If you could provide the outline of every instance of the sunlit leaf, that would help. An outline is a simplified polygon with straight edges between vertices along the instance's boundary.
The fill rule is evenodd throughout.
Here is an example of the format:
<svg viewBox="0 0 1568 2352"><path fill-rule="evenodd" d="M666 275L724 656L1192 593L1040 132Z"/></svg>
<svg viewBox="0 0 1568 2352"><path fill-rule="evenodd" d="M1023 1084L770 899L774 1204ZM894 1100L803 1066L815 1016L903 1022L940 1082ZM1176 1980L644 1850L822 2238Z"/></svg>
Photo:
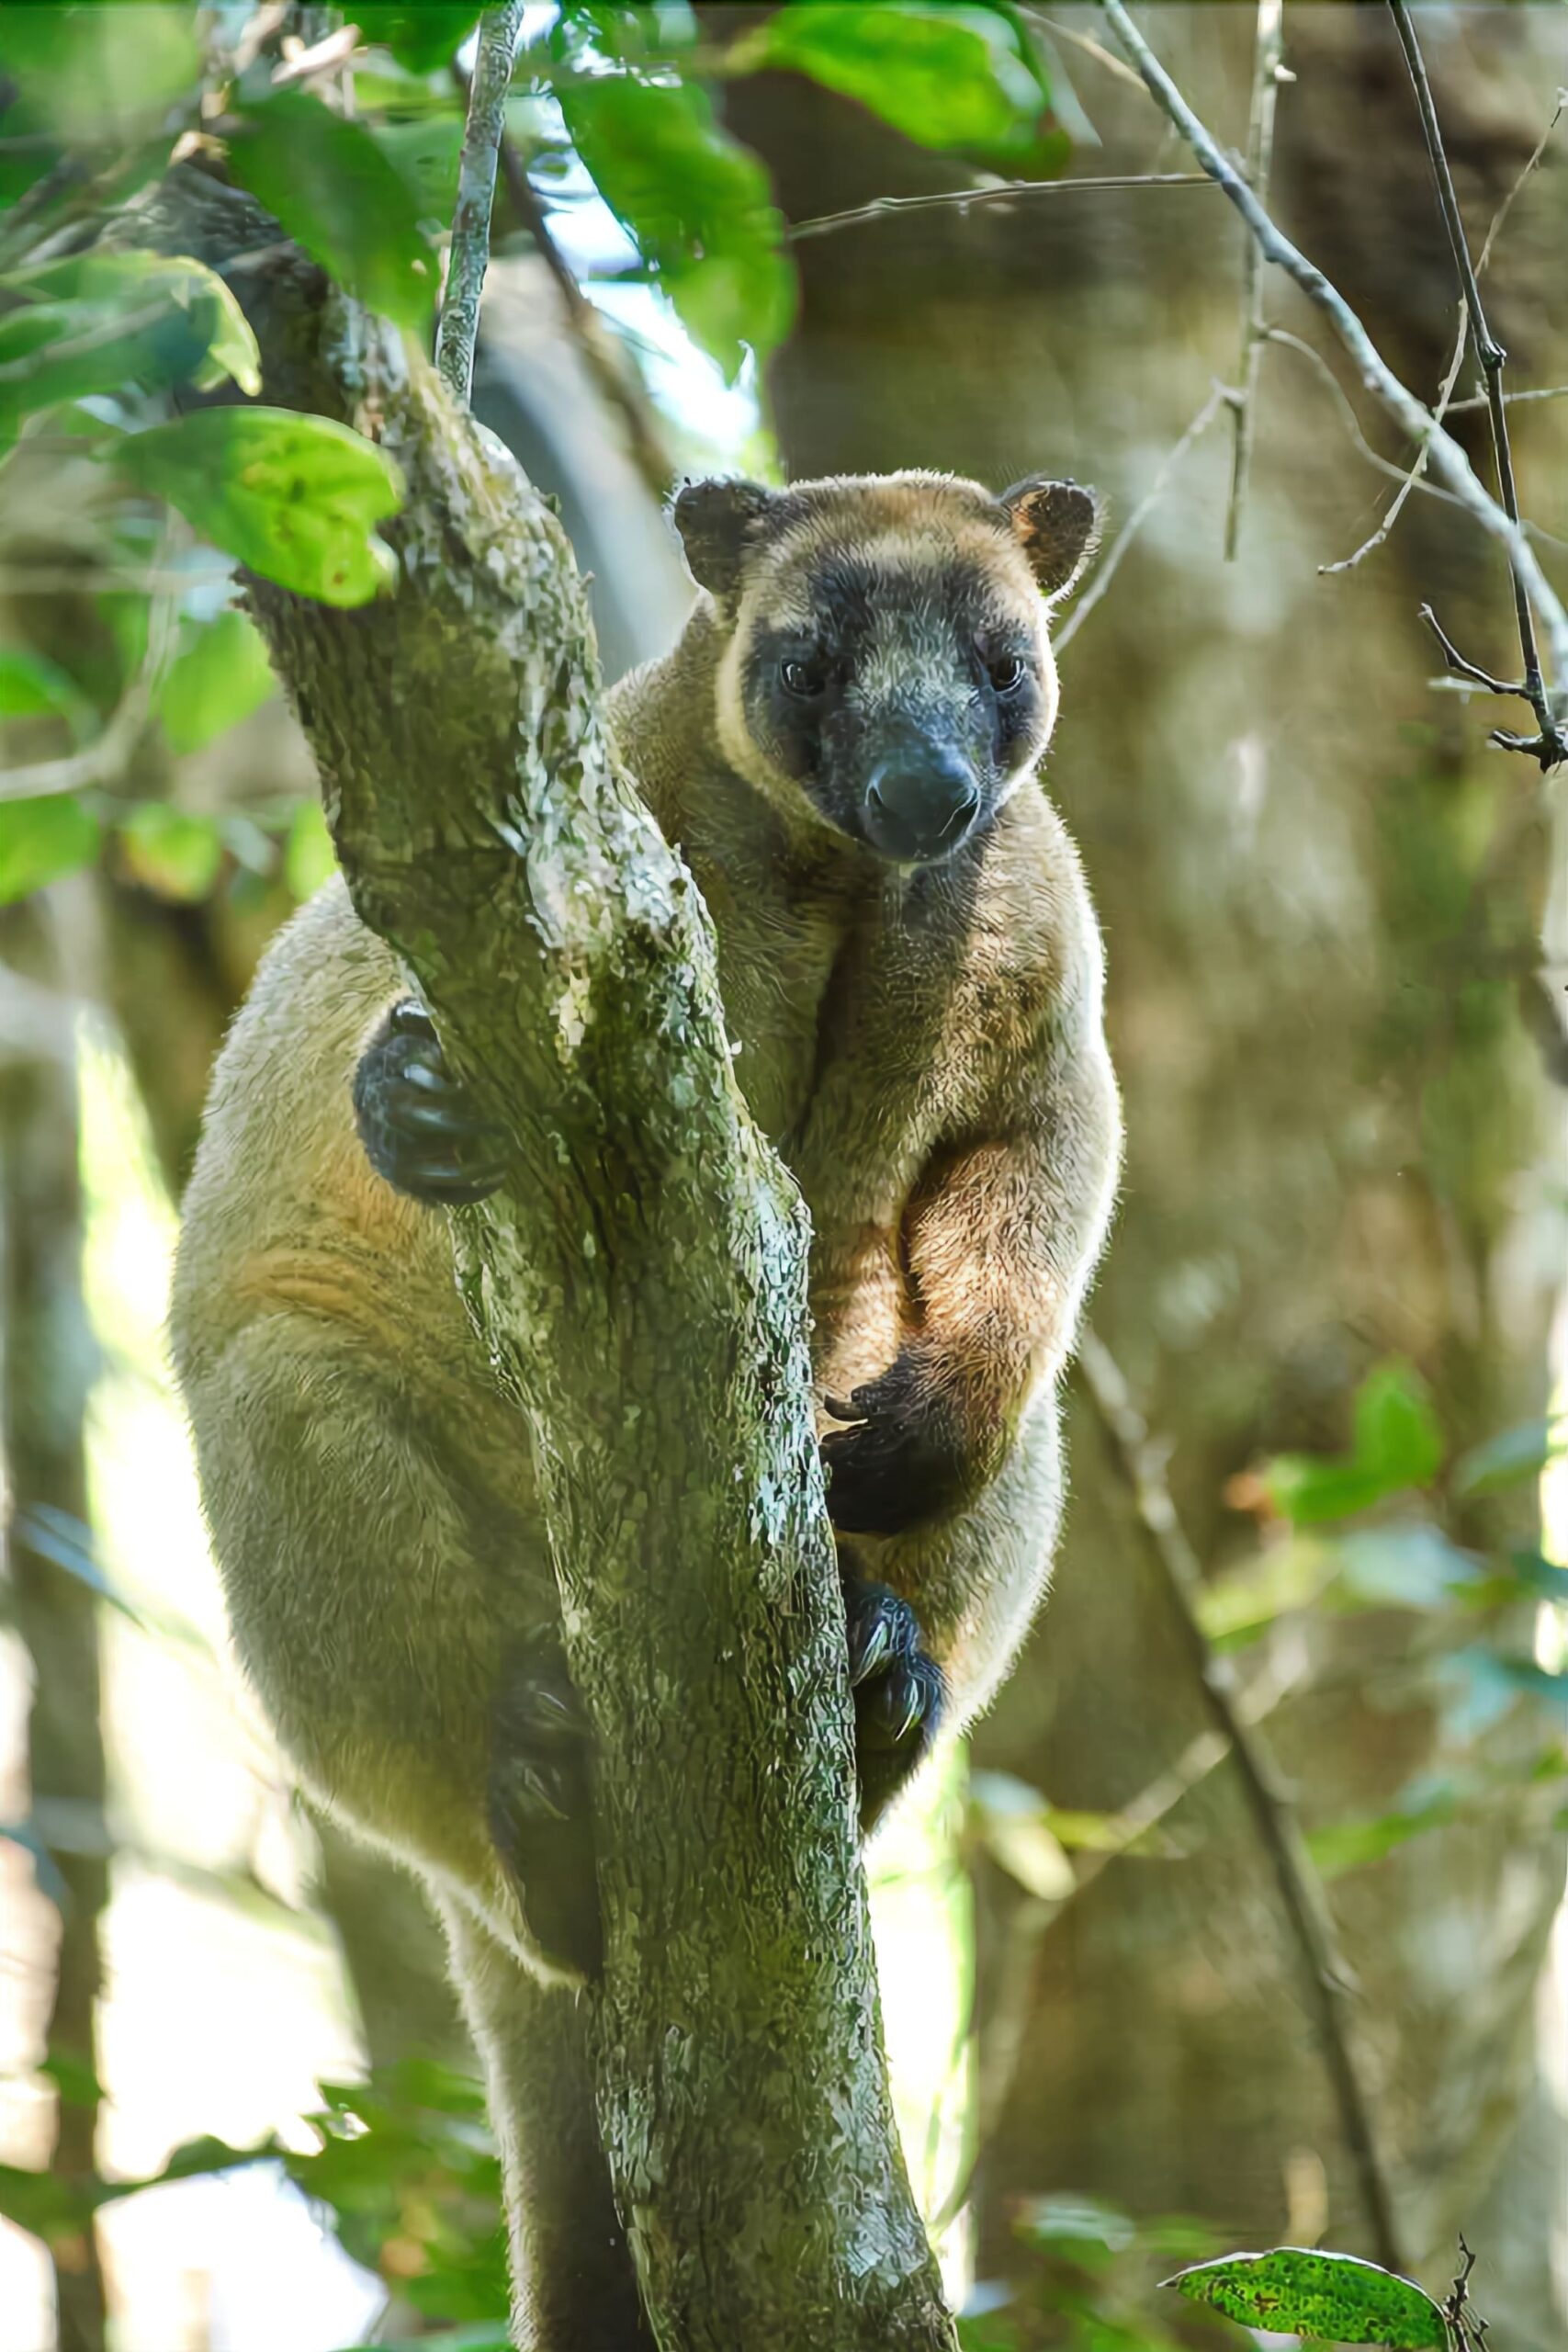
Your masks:
<svg viewBox="0 0 1568 2352"><path fill-rule="evenodd" d="M274 677L263 641L254 624L241 612L230 610L195 630L170 667L158 697L157 713L171 748L178 754L190 753L243 719L265 703L274 690Z"/></svg>
<svg viewBox="0 0 1568 2352"><path fill-rule="evenodd" d="M1353 1451L1343 1456L1281 1455L1267 1464L1263 1478L1276 1508L1296 1524L1320 1522L1355 1515L1393 1494L1428 1485L1443 1460L1443 1440L1425 1386L1409 1365L1393 1361L1375 1368L1359 1386L1353 1407Z"/></svg>
<svg viewBox="0 0 1568 2352"><path fill-rule="evenodd" d="M118 826L118 840L127 865L135 879L160 897L177 902L196 902L206 897L215 882L222 859L222 842L216 818L189 813L164 802L142 802L134 807Z"/></svg>
<svg viewBox="0 0 1568 2352"><path fill-rule="evenodd" d="M427 334L434 310L435 281L433 254L420 228L421 206L367 127L333 113L321 100L301 91L282 90L250 107L229 140L232 175L333 277L366 304L422 338Z"/></svg>
<svg viewBox="0 0 1568 2352"><path fill-rule="evenodd" d="M1568 1416L1535 1420L1512 1428L1466 1453L1455 1465L1451 1479L1455 1493L1463 1498L1499 1491L1537 1479L1552 1460L1568 1451Z"/></svg>
<svg viewBox="0 0 1568 2352"><path fill-rule="evenodd" d="M1294 1538L1271 1544L1253 1558L1203 1586L1197 1603L1201 1623L1211 1642L1235 1647L1266 1629L1282 1614L1312 1605L1331 1583L1339 1563L1336 1546L1320 1539Z"/></svg>
<svg viewBox="0 0 1568 2352"><path fill-rule="evenodd" d="M1349 2256L1280 2247L1260 2255L1237 2255L1188 2268L1168 2282L1193 2301L1211 2305L1245 2325L1280 2335L1295 2334L1324 2343L1381 2346L1392 2352L1446 2352L1448 2335L1441 2310L1418 2286L1375 2265Z"/></svg>
<svg viewBox="0 0 1568 2352"><path fill-rule="evenodd" d="M331 835L319 802L302 801L291 820L285 847L283 869L286 885L295 899L302 902L321 887L337 868Z"/></svg>
<svg viewBox="0 0 1568 2352"><path fill-rule="evenodd" d="M1473 1589L1484 1579L1484 1564L1475 1555L1450 1543L1438 1527L1416 1522L1355 1532L1339 1545L1342 1596L1371 1606L1431 1610Z"/></svg>
<svg viewBox="0 0 1568 2352"><path fill-rule="evenodd" d="M120 139L164 116L177 99L197 94L202 59L191 9L176 6L77 6L6 7L0 17L0 67L15 82L38 115L67 142Z"/></svg>
<svg viewBox="0 0 1568 2352"><path fill-rule="evenodd" d="M91 704L72 678L59 665L28 647L0 646L0 721L46 716L63 718L78 741L82 741L95 721Z"/></svg>
<svg viewBox="0 0 1568 2352"><path fill-rule="evenodd" d="M1320 1874L1326 1880L1377 1861L1417 1837L1445 1825L1454 1819L1459 1806L1454 1790L1434 1791L1425 1804L1389 1811L1379 1815L1324 1825L1308 1834L1307 1846Z"/></svg>
<svg viewBox="0 0 1568 2352"><path fill-rule="evenodd" d="M1013 28L1001 13L983 7L833 4L833 0L814 0L811 6L776 8L758 30L737 44L729 62L744 70L790 68L872 109L914 141L938 148L998 149L1019 145L1029 138L1043 109L1044 93L1019 50Z"/></svg>
<svg viewBox="0 0 1568 2352"><path fill-rule="evenodd" d="M0 800L0 904L10 903L92 862L97 854L101 831L97 819L73 796L58 793L38 799Z"/></svg>
<svg viewBox="0 0 1568 2352"><path fill-rule="evenodd" d="M1030 1894L1043 1900L1060 1902L1072 1893L1077 1881L1071 1863L1049 1823L1049 1809L1041 1794L1022 1781L999 1773L977 1772L972 1776L969 1788L970 1817L977 1837L992 1858Z"/></svg>
<svg viewBox="0 0 1568 2352"><path fill-rule="evenodd" d="M783 223L773 205L763 165L716 125L705 93L687 85L643 82L629 74L606 74L565 86L558 95L568 129L603 198L632 234L645 261L689 330L733 381L749 346L762 355L783 339L793 319L795 296L795 272L783 249Z"/></svg>
<svg viewBox="0 0 1568 2352"><path fill-rule="evenodd" d="M372 528L400 505L403 488L397 468L372 443L333 421L266 408L211 408L116 442L111 452L117 468L143 489L166 499L219 548L284 587L336 606L366 603L395 578L395 559Z"/></svg>
<svg viewBox="0 0 1568 2352"><path fill-rule="evenodd" d="M1122 2211L1090 2198L1057 2195L1029 2200L1017 2211L1014 2226L1024 2240L1036 2245L1111 2256L1129 2250L1139 2236L1136 2223Z"/></svg>

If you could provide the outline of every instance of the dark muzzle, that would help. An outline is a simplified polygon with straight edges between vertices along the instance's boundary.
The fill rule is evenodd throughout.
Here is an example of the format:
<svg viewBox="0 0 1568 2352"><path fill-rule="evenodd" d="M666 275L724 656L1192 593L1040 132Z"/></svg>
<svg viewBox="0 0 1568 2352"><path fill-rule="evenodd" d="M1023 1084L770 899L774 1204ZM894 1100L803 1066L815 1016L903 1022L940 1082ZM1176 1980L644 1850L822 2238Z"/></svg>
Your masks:
<svg viewBox="0 0 1568 2352"><path fill-rule="evenodd" d="M864 792L863 820L867 838L879 853L902 863L928 862L951 854L967 836L979 811L980 793L970 765L957 750L925 743L884 758L871 771Z"/></svg>

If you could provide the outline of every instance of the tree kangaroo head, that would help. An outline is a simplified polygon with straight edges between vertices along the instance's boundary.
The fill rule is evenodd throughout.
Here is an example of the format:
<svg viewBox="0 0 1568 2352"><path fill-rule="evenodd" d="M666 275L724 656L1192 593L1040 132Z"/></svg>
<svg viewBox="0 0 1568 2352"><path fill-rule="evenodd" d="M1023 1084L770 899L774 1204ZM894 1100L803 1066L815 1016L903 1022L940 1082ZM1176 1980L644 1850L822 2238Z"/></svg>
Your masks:
<svg viewBox="0 0 1568 2352"><path fill-rule="evenodd" d="M930 472L804 482L778 492L747 481L705 481L682 488L673 509L690 568L727 639L718 671L717 723L724 753L737 772L770 798L883 860L905 867L941 863L982 831L1043 753L1055 718L1058 688L1047 627L1050 602L1072 585L1093 543L1095 499L1074 482L1031 478L995 498L976 482Z"/></svg>

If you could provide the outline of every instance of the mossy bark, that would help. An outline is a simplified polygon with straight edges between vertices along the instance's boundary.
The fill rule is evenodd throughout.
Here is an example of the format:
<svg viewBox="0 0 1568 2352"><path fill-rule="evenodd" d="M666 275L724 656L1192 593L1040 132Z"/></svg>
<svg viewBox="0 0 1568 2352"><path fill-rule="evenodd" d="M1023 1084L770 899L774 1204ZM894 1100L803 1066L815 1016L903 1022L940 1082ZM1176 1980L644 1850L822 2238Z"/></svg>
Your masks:
<svg viewBox="0 0 1568 2352"><path fill-rule="evenodd" d="M808 1226L794 1185L751 1125L732 1078L706 912L606 741L585 597L559 526L509 458L453 410L428 368L362 330L315 275L293 260L253 286L268 399L356 418L403 467L409 495L394 531L400 585L372 607L339 614L254 582L251 599L318 758L328 812L358 912L404 956L472 1091L513 1136L515 1170L503 1195L457 1220L465 1290L536 1453L559 1577L568 1655L594 1729L606 1977L592 1998L602 2131L655 2333L669 2346L933 2347L953 2342L930 2253L908 2194L887 2098L863 1881L857 1856L843 1622L813 1432L805 1298ZM157 232L209 258L269 238L248 203L188 174L161 199Z"/></svg>

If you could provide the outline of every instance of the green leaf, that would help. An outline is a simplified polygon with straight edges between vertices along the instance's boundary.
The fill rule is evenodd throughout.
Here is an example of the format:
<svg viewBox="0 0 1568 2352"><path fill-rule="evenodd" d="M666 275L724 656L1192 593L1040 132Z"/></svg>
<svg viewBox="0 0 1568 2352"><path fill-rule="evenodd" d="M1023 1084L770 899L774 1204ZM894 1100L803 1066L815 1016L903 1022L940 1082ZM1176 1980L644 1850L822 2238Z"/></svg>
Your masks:
<svg viewBox="0 0 1568 2352"><path fill-rule="evenodd" d="M1366 1510L1392 1494L1428 1485L1442 1464L1444 1442L1424 1385L1410 1366L1395 1360L1376 1367L1359 1386L1353 1407L1353 1451L1343 1456L1281 1455L1265 1469L1264 1479L1276 1508L1297 1525L1340 1519Z"/></svg>
<svg viewBox="0 0 1568 2352"><path fill-rule="evenodd" d="M1346 1599L1369 1606L1431 1610L1474 1590L1485 1577L1483 1561L1451 1543L1438 1528L1423 1522L1362 1530L1348 1536L1340 1547L1341 1588Z"/></svg>
<svg viewBox="0 0 1568 2352"><path fill-rule="evenodd" d="M1568 1417L1559 1416L1514 1427L1464 1453L1455 1465L1451 1484L1457 1496L1468 1498L1504 1490L1537 1479L1551 1463L1568 1450Z"/></svg>
<svg viewBox="0 0 1568 2352"><path fill-rule="evenodd" d="M456 112L377 125L371 134L406 187L418 217L438 220L444 227L450 221L456 205L463 130L462 119Z"/></svg>
<svg viewBox="0 0 1568 2352"><path fill-rule="evenodd" d="M994 1860L1027 1892L1042 1901L1061 1902L1073 1893L1077 1878L1064 1848L1050 1826L1050 1809L1039 1792L1010 1775L978 1771L970 1781L970 1818L977 1836Z"/></svg>
<svg viewBox="0 0 1568 2352"><path fill-rule="evenodd" d="M37 300L95 304L132 313L162 301L190 315L195 329L206 337L205 361L192 378L199 389L210 389L228 376L252 398L261 390L260 355L254 335L234 293L217 273L189 255L168 256L147 252L92 250L12 274L2 282Z"/></svg>
<svg viewBox="0 0 1568 2352"><path fill-rule="evenodd" d="M1534 1593L1559 1605L1568 1603L1568 1567L1549 1559L1539 1551L1519 1549L1509 1555L1514 1577Z"/></svg>
<svg viewBox="0 0 1568 2352"><path fill-rule="evenodd" d="M279 221L295 241L359 300L423 340L428 335L436 289L434 256L420 228L420 205L367 127L334 114L318 97L286 89L251 105L228 142L232 174Z"/></svg>
<svg viewBox="0 0 1568 2352"><path fill-rule="evenodd" d="M28 647L0 647L0 721L54 715L66 720L78 742L84 740L95 719L91 703L75 683L59 665Z"/></svg>
<svg viewBox="0 0 1568 2352"><path fill-rule="evenodd" d="M67 142L122 141L163 118L176 101L188 96L194 105L202 61L191 9L177 6L8 6L0 17L0 63L38 115Z"/></svg>
<svg viewBox="0 0 1568 2352"><path fill-rule="evenodd" d="M1007 150L1029 142L1043 109L1044 92L1019 49L1012 27L1000 13L985 7L829 4L817 0L811 6L781 7L731 51L731 63L740 70L792 69L870 108L910 140L942 149Z"/></svg>
<svg viewBox="0 0 1568 2352"><path fill-rule="evenodd" d="M1372 1816L1324 1825L1310 1833L1305 1842L1321 1876L1328 1880L1381 1860L1415 1838L1451 1822L1458 1814L1458 1798L1455 1790L1446 1787L1435 1790L1421 1803Z"/></svg>
<svg viewBox="0 0 1568 2352"><path fill-rule="evenodd" d="M295 900L302 901L314 895L336 869L335 854L326 821L318 801L301 801L291 821L285 848L283 866L285 882Z"/></svg>
<svg viewBox="0 0 1568 2352"><path fill-rule="evenodd" d="M415 74L425 74L450 62L482 12L479 6L465 5L465 0L453 0L453 5L409 6L382 5L373 0L373 4L355 8L354 16L367 42L387 48L399 62Z"/></svg>
<svg viewBox="0 0 1568 2352"><path fill-rule="evenodd" d="M402 498L402 479L390 460L371 443L335 422L277 409L210 408L115 443L111 455L118 469L140 487L168 501L220 548L293 592L345 608L367 602L396 579L396 560L371 526L396 511Z"/></svg>
<svg viewBox="0 0 1568 2352"><path fill-rule="evenodd" d="M222 859L222 842L216 819L189 813L166 803L144 802L135 807L118 826L118 840L133 877L160 897L176 902L195 902L206 898L215 882Z"/></svg>
<svg viewBox="0 0 1568 2352"><path fill-rule="evenodd" d="M1448 2335L1441 2309L1418 2286L1375 2265L1349 2256L1280 2247L1261 2255L1238 2255L1186 2268L1167 2282L1193 2301L1211 2305L1245 2325L1280 2335L1293 2334L1329 2344L1377 2345L1393 2352L1447 2352Z"/></svg>
<svg viewBox="0 0 1568 2352"><path fill-rule="evenodd" d="M150 302L118 315L104 305L85 301L39 302L0 319L0 430L10 435L23 417L96 393L123 392L135 386L160 387L194 379L207 361L210 340L204 322L175 306Z"/></svg>
<svg viewBox="0 0 1568 2352"><path fill-rule="evenodd" d="M101 836L98 820L73 796L57 794L46 797L0 802L0 904L10 903L65 875L89 864L96 857Z"/></svg>
<svg viewBox="0 0 1568 2352"><path fill-rule="evenodd" d="M231 610L194 630L168 671L156 707L169 745L178 754L190 753L246 718L266 701L274 689L274 679L265 645L254 624L242 613Z"/></svg>
<svg viewBox="0 0 1568 2352"><path fill-rule="evenodd" d="M783 223L773 204L763 165L716 126L705 94L688 85L643 82L629 74L605 74L561 88L560 101L569 133L603 198L632 235L650 272L671 300L686 328L734 381L749 345L761 357L784 337L793 320L795 298L795 272L783 248Z"/></svg>

